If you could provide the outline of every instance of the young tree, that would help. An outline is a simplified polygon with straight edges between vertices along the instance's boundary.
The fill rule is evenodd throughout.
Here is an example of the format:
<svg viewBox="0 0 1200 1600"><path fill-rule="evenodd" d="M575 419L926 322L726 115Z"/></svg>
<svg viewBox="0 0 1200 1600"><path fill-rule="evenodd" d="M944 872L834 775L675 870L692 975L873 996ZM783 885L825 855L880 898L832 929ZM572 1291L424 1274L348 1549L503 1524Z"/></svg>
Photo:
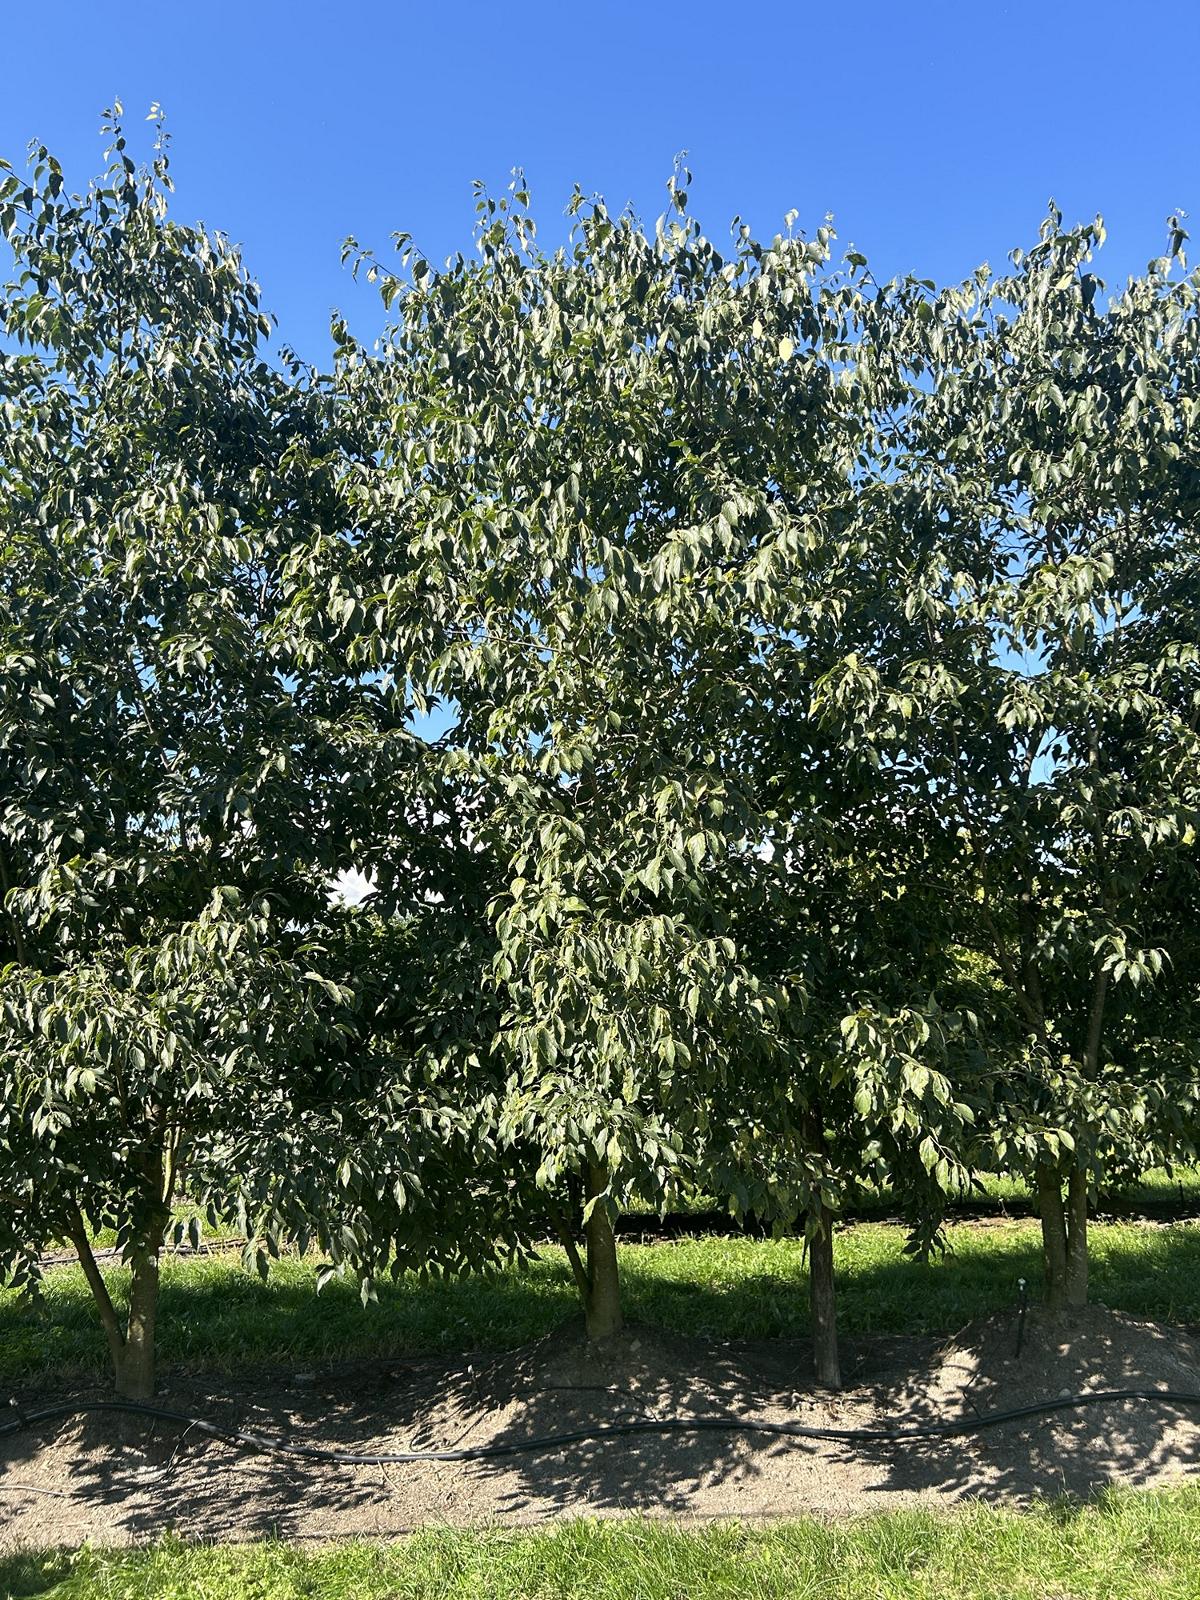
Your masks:
<svg viewBox="0 0 1200 1600"><path fill-rule="evenodd" d="M422 1231L396 1215L419 1193L422 1159L456 1115L397 1081L405 1062L369 1049L352 1030L347 975L321 947L331 878L382 831L376 797L387 797L391 833L408 824L413 899L420 897L421 815L395 810L404 773L420 791L421 746L369 664L349 660L340 642L336 590L322 597L328 628L306 630L297 623L312 544L339 518L340 439L326 392L296 364L280 372L261 353L270 325L235 251L224 239L168 217L169 168L161 129L151 170L139 171L113 118L110 169L83 197L66 193L59 165L39 147L30 181L0 175L0 220L18 268L0 303L8 349L0 358L0 399L7 427L0 465L0 752L5 1026L0 1051L4 1109L5 1270L23 1272L53 1238L71 1237L90 1272L124 1393L143 1393L151 1381L154 1284L165 1219L182 1183L215 1214L238 1217L256 1252L277 1246L279 1220L318 1236L335 1259L373 1262L373 1244ZM130 1320L123 1330L89 1257L88 1230L113 1225L133 1278ZM226 918L230 895L252 909L251 921Z"/></svg>
<svg viewBox="0 0 1200 1600"><path fill-rule="evenodd" d="M838 333L823 344L833 404L822 419L833 466L815 482L812 461L800 453L774 468L778 492L819 530L805 541L803 557L778 572L779 590L761 648L770 673L743 709L738 758L759 773L766 799L761 871L735 906L738 938L761 977L790 986L804 1002L789 1009L786 1068L769 1078L775 1096L726 1145L736 1159L722 1180L739 1211L748 1208L784 1227L805 1219L817 1376L832 1388L840 1383L834 1304L832 1235L835 1217L872 1186L888 1185L910 1223L909 1248L921 1255L941 1246L945 1201L967 1181L979 1064L961 956L947 905L926 884L942 821L931 808L926 754L913 740L914 705L928 692L920 662L926 631L909 603L911 564L919 552L895 514L897 419L904 414L910 381L895 333L891 293L876 286L860 253L849 251L844 279L826 286L839 310Z"/></svg>
<svg viewBox="0 0 1200 1600"><path fill-rule="evenodd" d="M1065 232L1052 212L1037 244L998 279L983 270L967 285L938 294L911 283L896 291L897 339L909 345L913 380L896 480L895 510L914 556L907 603L925 625L927 643L910 667L925 685L914 735L930 754L922 781L940 816L938 879L958 911L956 940L986 961L994 1001L989 1019L991 1161L1029 1176L1041 1208L1048 1303L1057 1309L1087 1300L1087 1198L1093 1183L1192 1151L1200 1086L1192 918L1200 789L1197 489L1200 460L1200 278L1175 270L1184 236L1174 222L1170 253L1109 298L1089 265L1104 233L1098 224Z"/></svg>
<svg viewBox="0 0 1200 1600"><path fill-rule="evenodd" d="M652 232L576 195L570 245L541 252L519 180L509 202L480 196L479 259L433 271L401 236L407 275L361 260L399 315L379 360L344 341L341 378L353 414L383 419L378 459L363 463L356 498L356 536L375 559L359 570L352 605L373 619L393 673L454 710L447 765L471 809L473 837L499 877L491 908L500 1014L489 1071L503 1070L500 1128L558 1220L594 1337L621 1324L613 1213L634 1195L662 1207L684 1184L728 1185L735 1206L767 1210L783 1226L807 1215L819 1298L830 1296L830 1209L861 1157L829 1131L862 1115L837 1008L829 1050L816 1049L805 1000L827 932L827 901L796 916L806 883L827 871L829 800L845 767L842 732L826 732L818 689L844 603L822 583L830 570L853 587L861 558L860 465L876 383L861 349L873 318L853 261L849 276L829 272L829 233L757 243L741 228L727 259L686 216L687 186L677 174L669 212ZM900 1127L936 1079L920 1066ZM877 1052L882 1084L901 1069L892 1046Z"/></svg>
<svg viewBox="0 0 1200 1600"><path fill-rule="evenodd" d="M769 1106L729 1107L736 1123L714 1146L723 1153L715 1185L731 1195L735 1208L788 1228L802 1221L808 1243L810 1311L816 1375L825 1387L841 1387L832 1243L836 1221L874 1191L889 1189L909 1228L909 1251L922 1256L941 1247L945 1203L969 1181L979 1067L968 985L951 948L931 944L935 923L922 915L924 897L905 894L903 859L873 857L871 840L880 838L878 787L864 785L861 801L820 820L833 825L820 855L793 841L818 832L815 817L782 811L774 855L781 876L769 897L743 905L739 929L761 974L800 973L805 1003L787 1014L793 1036Z"/></svg>
<svg viewBox="0 0 1200 1600"><path fill-rule="evenodd" d="M0 980L0 1142L5 1168L0 1270L14 1285L37 1288L40 1253L61 1240L71 1240L92 1290L110 1350L118 1395L143 1399L153 1393L159 1257L180 1194L213 1185L230 1140L270 1116L317 1047L338 1036L337 1008L330 1008L330 983L272 947L279 939L263 909L246 914L230 891L216 893L198 917L138 946L102 936L91 955L75 954L51 974L11 965ZM115 1305L90 1243L99 1228L112 1228L131 1279L125 1316Z"/></svg>
<svg viewBox="0 0 1200 1600"><path fill-rule="evenodd" d="M391 658L420 690L454 707L448 763L471 811L473 836L499 874L490 912L499 1016L491 1057L503 1074L498 1123L518 1165L526 1162L568 1248L593 1337L620 1327L613 1213L634 1194L659 1205L703 1170L712 1106L743 1092L731 1063L767 1070L788 996L759 982L727 932L731 906L757 869L764 823L754 775L738 767L739 721L761 675L761 622L777 568L808 535L772 486L773 463L799 448L819 460L826 369L798 353L820 328L810 280L827 255L826 242L782 237L766 250L743 234L727 262L685 217L686 186L673 184L671 213L653 235L577 195L570 248L540 253L519 183L510 202L480 197L479 262L456 261L439 273L411 253L405 282L367 264L400 314L379 364L346 347L345 370L351 407L386 419L378 461L363 468L356 516L365 544L381 552L379 595L361 589L362 612L382 604Z"/></svg>

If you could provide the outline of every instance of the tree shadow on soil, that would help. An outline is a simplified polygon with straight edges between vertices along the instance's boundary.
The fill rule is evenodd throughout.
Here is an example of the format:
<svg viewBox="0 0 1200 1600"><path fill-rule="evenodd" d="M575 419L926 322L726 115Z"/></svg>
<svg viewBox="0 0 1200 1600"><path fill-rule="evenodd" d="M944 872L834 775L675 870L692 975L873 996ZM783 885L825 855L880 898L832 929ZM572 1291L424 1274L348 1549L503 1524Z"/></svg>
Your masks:
<svg viewBox="0 0 1200 1600"><path fill-rule="evenodd" d="M854 1293L886 1309L900 1292L903 1274L925 1325L947 1327L989 1309L957 1338L873 1335L844 1340L845 1393L833 1397L812 1388L807 1340L775 1337L719 1338L716 1332L802 1327L805 1283L798 1279L787 1307L780 1277L744 1278L732 1286L630 1281L631 1314L654 1310L656 1326L633 1326L609 1347L589 1347L569 1321L570 1290L540 1279L530 1294L515 1273L474 1287L492 1297L499 1328L513 1331L548 1322L540 1340L486 1356L387 1357L303 1368L298 1360L225 1374L166 1372L160 1402L195 1416L304 1444L369 1451L504 1443L650 1417L743 1417L857 1428L975 1415L1089 1389L1147 1387L1200 1392L1200 1346L1182 1327L1152 1326L1096 1306L1062 1327L1031 1311L1018 1357L1016 1305L980 1307L979 1263L952 1257L920 1271L939 1286L932 1302L906 1262L857 1272ZM175 1425L98 1417L0 1438L0 1522L14 1516L25 1544L152 1537L172 1528L188 1537L316 1539L351 1534L386 1536L426 1522L536 1521L562 1514L615 1513L770 1517L880 1509L909 1501L1091 1496L1111 1484L1148 1485L1195 1469L1200 1451L1200 1412L1129 1402L1017 1421L951 1441L849 1447L734 1432L664 1433L591 1440L483 1463L350 1468L241 1453ZM1161 1229L1141 1248L1136 1238L1098 1254L1094 1283L1098 1300L1132 1289L1132 1309L1187 1302L1200 1268L1200 1229ZM261 1300L282 1353L325 1345L312 1331L308 1347L295 1337L298 1320L323 1317L322 1301L299 1287L266 1285ZM405 1329L435 1327L439 1310L462 1310L465 1285L408 1285L394 1293L426 1298L393 1319L399 1353ZM215 1318L217 1285L192 1294L176 1284L163 1318ZM106 1394L105 1383L23 1385L22 1402ZM38 1594L35 1564L0 1574L15 1593Z"/></svg>
<svg viewBox="0 0 1200 1600"><path fill-rule="evenodd" d="M878 1509L917 1499L997 1501L1091 1497L1113 1485L1146 1486L1194 1471L1200 1458L1200 1410L1129 1400L1026 1418L951 1439L848 1445L734 1432L651 1435L574 1445L562 1450L518 1459L502 1508L507 1513L563 1513L581 1510L765 1516ZM944 1343L896 1338L847 1344L848 1387L834 1398L809 1384L805 1346L727 1345L712 1352L689 1383L684 1349L674 1372L660 1371L658 1387L638 1378L636 1366L622 1351L608 1402L592 1409L594 1420L617 1421L618 1405L651 1416L719 1415L847 1428L880 1428L982 1416L1071 1394L1106 1389L1171 1389L1200 1395L1200 1345L1184 1330L1145 1324L1094 1306L1062 1326L1031 1312L1019 1358L1016 1353L1017 1316L1008 1311L971 1325L960 1339ZM534 1393L497 1437L514 1440L561 1426L561 1409L551 1397Z"/></svg>

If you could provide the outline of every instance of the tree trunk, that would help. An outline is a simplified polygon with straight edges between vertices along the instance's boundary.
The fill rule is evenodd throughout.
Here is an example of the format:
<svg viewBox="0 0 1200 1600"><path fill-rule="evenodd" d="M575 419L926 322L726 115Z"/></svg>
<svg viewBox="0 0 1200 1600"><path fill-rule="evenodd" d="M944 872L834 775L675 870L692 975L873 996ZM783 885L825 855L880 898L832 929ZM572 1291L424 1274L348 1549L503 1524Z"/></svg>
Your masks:
<svg viewBox="0 0 1200 1600"><path fill-rule="evenodd" d="M836 1304L834 1283L832 1214L823 1203L818 1203L811 1214L818 1227L808 1234L810 1306L816 1380L821 1386L836 1390L842 1388L836 1319Z"/></svg>
<svg viewBox="0 0 1200 1600"><path fill-rule="evenodd" d="M1075 1167L1069 1175L1067 1209L1067 1258L1066 1303L1073 1308L1087 1305L1089 1271L1087 1201L1088 1187L1087 1172Z"/></svg>
<svg viewBox="0 0 1200 1600"><path fill-rule="evenodd" d="M153 1396L155 1379L155 1330L159 1277L159 1260L157 1251L138 1257L133 1264L128 1318L123 1349L117 1362L116 1379L116 1393L121 1399L146 1400Z"/></svg>
<svg viewBox="0 0 1200 1600"><path fill-rule="evenodd" d="M1069 1275L1068 1242L1061 1181L1057 1172L1049 1166L1039 1166L1037 1170L1038 1205L1041 1222L1044 1275L1044 1297L1047 1308L1054 1315L1061 1314L1069 1303L1067 1295Z"/></svg>
<svg viewBox="0 0 1200 1600"><path fill-rule="evenodd" d="M597 1200L585 1224L587 1291L585 1299L586 1327L589 1339L600 1340L619 1332L623 1324L616 1239L605 1201ZM608 1174L602 1166L589 1162L587 1173L587 1198L591 1200L604 1193L608 1185Z"/></svg>

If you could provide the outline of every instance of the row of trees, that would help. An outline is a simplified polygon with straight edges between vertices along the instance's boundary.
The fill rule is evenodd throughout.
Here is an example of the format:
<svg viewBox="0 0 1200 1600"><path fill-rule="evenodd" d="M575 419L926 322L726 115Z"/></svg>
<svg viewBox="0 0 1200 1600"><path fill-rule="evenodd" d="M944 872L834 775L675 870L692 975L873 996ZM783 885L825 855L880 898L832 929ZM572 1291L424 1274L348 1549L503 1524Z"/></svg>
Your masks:
<svg viewBox="0 0 1200 1600"><path fill-rule="evenodd" d="M139 170L113 117L108 173L78 197L40 147L27 177L0 167L0 220L16 264L3 298L0 627L0 1274L33 1290L49 1245L71 1239L94 1290L123 1394L151 1392L158 1259L180 1199L239 1229L261 1270L286 1240L317 1247L335 1272L463 1271L518 1258L551 1233L564 1243L593 1337L621 1326L615 1215L633 1199L664 1209L697 1189L808 1237L817 1376L838 1383L831 1229L866 1184L892 1186L920 1251L938 1247L945 1204L982 1170L1022 1174L1039 1195L1050 1305L1087 1299L1087 1196L1098 1182L1192 1155L1200 1093L1197 824L1200 807L1200 280L1183 269L1181 229L1143 275L1110 295L1091 271L1100 225L1067 231L1055 213L1005 275L878 285L857 253L835 262L830 230L715 246L689 217L684 170L654 230L576 193L567 245L542 250L520 179L502 200L480 193L474 253L435 270L403 235L394 269L349 245L354 269L378 284L390 320L373 350L335 319L331 370L267 356L271 322L229 241L171 220L165 134ZM114 1305L88 1241L112 1227L132 1275L128 1307ZM375 886L363 909L330 900L331 879L353 866Z"/></svg>

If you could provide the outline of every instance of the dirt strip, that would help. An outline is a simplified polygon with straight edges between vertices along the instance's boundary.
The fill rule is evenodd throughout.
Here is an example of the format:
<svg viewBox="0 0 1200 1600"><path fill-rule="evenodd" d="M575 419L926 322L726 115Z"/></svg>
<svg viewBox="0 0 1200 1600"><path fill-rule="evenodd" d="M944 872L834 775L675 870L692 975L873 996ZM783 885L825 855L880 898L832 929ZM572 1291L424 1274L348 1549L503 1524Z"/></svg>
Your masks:
<svg viewBox="0 0 1200 1600"><path fill-rule="evenodd" d="M1093 1493L1111 1484L1160 1485L1194 1472L1200 1450L1200 1411L1125 1403L1015 1422L955 1441L860 1448L722 1433L654 1435L568 1446L485 1464L343 1467L251 1455L178 1426L104 1416L0 1438L0 1546L142 1542L171 1529L190 1538L246 1540L274 1533L297 1540L400 1533L426 1523L520 1525L580 1514L771 1518L811 1513L839 1516L894 1507ZM808 1384L809 1350L801 1342L708 1343L634 1328L602 1348L587 1345L574 1325L526 1349L491 1358L370 1363L313 1373L273 1371L230 1377L169 1377L159 1393L162 1404L220 1422L323 1446L375 1450L498 1442L638 1417L734 1415L855 1427L968 1416L1086 1389L1144 1387L1200 1391L1200 1345L1190 1333L1092 1307L1064 1328L1032 1311L1019 1359L1014 1313L985 1318L951 1341L884 1338L847 1343L848 1388L833 1398ZM23 1408L86 1392L59 1387L21 1393Z"/></svg>

